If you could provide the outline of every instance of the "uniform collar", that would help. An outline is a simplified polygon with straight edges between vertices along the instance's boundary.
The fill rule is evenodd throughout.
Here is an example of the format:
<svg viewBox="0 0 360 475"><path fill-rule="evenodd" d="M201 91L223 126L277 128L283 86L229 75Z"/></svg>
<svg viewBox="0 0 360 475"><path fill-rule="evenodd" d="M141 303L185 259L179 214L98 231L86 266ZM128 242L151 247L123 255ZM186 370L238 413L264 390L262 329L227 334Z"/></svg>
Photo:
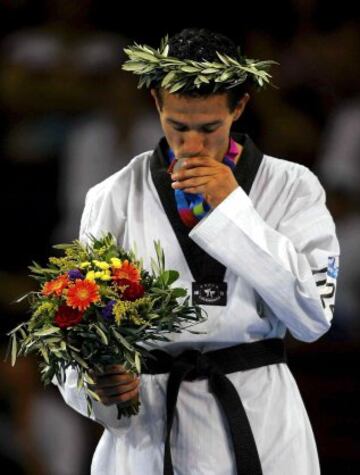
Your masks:
<svg viewBox="0 0 360 475"><path fill-rule="evenodd" d="M191 230L182 221L178 213L174 192L171 186L172 181L170 175L167 170L168 168L167 153L169 146L165 137L162 137L159 141L150 158L150 168L152 179L159 195L162 205L175 233L186 259L195 281L200 282L216 282L223 281L226 269L222 264L210 256L191 239L188 235ZM243 146L241 155L233 171L235 177L238 183L247 195L249 194L253 183L263 158L263 154L254 143L248 134L240 132L231 132L231 137L237 142Z"/></svg>

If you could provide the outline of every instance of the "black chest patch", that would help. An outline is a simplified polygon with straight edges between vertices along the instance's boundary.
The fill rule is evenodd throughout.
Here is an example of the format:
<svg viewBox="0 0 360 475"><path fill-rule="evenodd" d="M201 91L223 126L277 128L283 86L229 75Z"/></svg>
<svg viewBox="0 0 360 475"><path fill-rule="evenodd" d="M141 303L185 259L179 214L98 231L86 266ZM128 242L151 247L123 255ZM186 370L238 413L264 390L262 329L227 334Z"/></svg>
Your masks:
<svg viewBox="0 0 360 475"><path fill-rule="evenodd" d="M218 282L214 283L206 282L192 282L192 303L195 304L209 305L226 306L227 302L227 282Z"/></svg>

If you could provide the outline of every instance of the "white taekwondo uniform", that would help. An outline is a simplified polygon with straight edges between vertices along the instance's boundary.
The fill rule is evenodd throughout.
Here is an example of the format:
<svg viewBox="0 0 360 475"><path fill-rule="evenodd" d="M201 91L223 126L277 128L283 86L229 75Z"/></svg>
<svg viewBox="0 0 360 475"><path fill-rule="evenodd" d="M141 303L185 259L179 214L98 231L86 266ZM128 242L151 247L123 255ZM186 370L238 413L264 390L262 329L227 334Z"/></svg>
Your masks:
<svg viewBox="0 0 360 475"><path fill-rule="evenodd" d="M175 285L186 287L191 295L193 281L224 280L227 284L227 305L204 305L208 319L190 329L206 333L194 334L187 331L169 335L171 342L146 343L148 349L160 347L174 355L189 347L207 351L270 338L283 338L287 330L297 339L306 342L315 341L329 329L333 315L340 252L333 219L326 206L324 190L317 177L305 166L261 153L248 134L231 132L232 137L244 147L233 173L240 185L189 231L179 217L165 157L168 145L164 136L154 149L136 156L123 168L88 191L80 227L80 240L87 241L89 233L99 236L108 230L116 236L119 245L129 249L135 245L139 257L144 257L144 267L150 270L150 258L155 256L153 241L159 239L164 250L167 268L179 270L180 277ZM264 475L315 475L320 473L316 444L310 422L295 380L286 364L273 364L227 375L240 395L254 435ZM95 401L93 419L103 425L105 429L94 454L91 474L96 475L162 475L166 414L166 386L168 374L142 374L140 389L141 406L139 415L118 420L116 406L107 406ZM233 475L235 469L228 431L218 404L208 389L208 380L182 381L178 397L171 441L175 475ZM59 388L66 403L80 413L87 417L85 393L76 388L76 373L69 368L65 385Z"/></svg>

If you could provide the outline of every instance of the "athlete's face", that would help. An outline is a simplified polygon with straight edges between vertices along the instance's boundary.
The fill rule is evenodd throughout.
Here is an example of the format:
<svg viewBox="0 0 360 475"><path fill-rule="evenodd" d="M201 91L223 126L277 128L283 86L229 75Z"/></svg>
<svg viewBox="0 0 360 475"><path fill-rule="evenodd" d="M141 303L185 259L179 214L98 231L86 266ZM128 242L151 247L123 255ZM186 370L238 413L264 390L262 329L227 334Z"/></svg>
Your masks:
<svg viewBox="0 0 360 475"><path fill-rule="evenodd" d="M230 131L232 123L240 117L250 96L245 94L233 112L230 112L226 93L214 94L204 98L183 96L178 94L171 94L163 88L162 93L162 108L153 89L151 93L155 100L161 123L167 142L173 150L176 158L187 157L211 157L221 162L226 152L229 142Z"/></svg>

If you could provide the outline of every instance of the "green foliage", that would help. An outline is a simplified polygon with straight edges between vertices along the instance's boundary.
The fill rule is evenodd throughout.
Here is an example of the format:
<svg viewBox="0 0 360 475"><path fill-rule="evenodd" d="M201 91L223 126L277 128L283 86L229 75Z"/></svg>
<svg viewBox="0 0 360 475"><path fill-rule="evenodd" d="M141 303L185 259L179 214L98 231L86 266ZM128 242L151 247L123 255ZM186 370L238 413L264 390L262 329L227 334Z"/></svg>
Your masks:
<svg viewBox="0 0 360 475"><path fill-rule="evenodd" d="M259 61L241 56L238 48L239 57L235 58L216 52L219 59L217 62L185 60L169 56L168 35L162 39L158 50L146 45L140 45L136 43L130 47L124 48L124 52L128 55L129 59L123 64L122 69L140 76L138 88L145 86L149 88L154 83L159 84L171 93L188 91L200 88L202 84L213 84L213 92L217 91L222 84L227 90L242 83L250 76L260 88L270 84L275 87L270 81L271 76L269 72L271 65L280 63L272 60Z"/></svg>
<svg viewBox="0 0 360 475"><path fill-rule="evenodd" d="M66 303L64 295L44 295L40 292L30 292L16 301L27 299L31 313L30 318L10 331L6 359L10 356L13 367L18 357L34 353L40 358L41 381L45 384L50 384L54 378L62 385L66 380L66 370L72 366L78 373L77 388L85 391L89 411L91 411L93 399L99 399L89 386L92 380L89 370L103 371L106 365L118 363L134 374L140 373L142 364L146 364L147 351L138 343L149 340L158 341L171 341L167 335L173 333L178 333L205 320L206 312L197 305L190 306L186 289L172 286L179 277L179 272L165 268L165 256L159 241L154 241L156 259L151 259L152 274L142 268L142 260L138 259L134 250L126 251L117 245L116 239L110 232L98 239L90 234L90 243L85 245L77 240L67 244L59 244L52 247L64 252L63 256L49 259L49 265L43 268L36 263L29 267L40 286L72 269L79 269L84 262L89 263L85 271L91 270L93 261L110 262L110 258L126 259L140 270L141 280L145 290L144 296L133 301L122 300L119 296L115 281L98 281L102 301L94 303L86 310L80 323L61 329L54 320L60 306ZM106 320L102 315L103 309L110 300L117 302L113 308L114 320ZM124 408L123 415L136 415L138 408ZM116 306L119 311L119 318L116 318Z"/></svg>

